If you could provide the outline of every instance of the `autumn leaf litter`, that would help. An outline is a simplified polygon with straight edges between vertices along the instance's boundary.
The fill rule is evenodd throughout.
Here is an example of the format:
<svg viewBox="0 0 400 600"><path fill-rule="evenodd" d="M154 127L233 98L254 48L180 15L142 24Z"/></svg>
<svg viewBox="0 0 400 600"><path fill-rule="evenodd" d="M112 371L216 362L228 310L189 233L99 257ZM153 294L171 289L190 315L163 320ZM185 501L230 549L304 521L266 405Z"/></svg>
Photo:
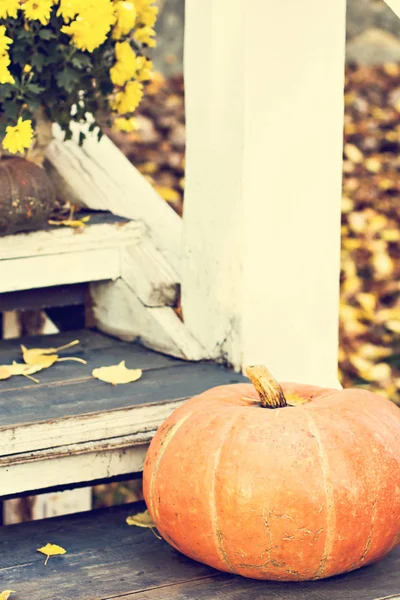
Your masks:
<svg viewBox="0 0 400 600"><path fill-rule="evenodd" d="M5 380L15 376L23 376L27 377L36 383L41 383L38 379L33 377L32 374L49 368L56 363L67 361L74 361L86 365L87 361L81 358L72 356L64 357L60 357L58 353L73 346L79 344L79 340L75 340L58 348L28 348L21 344L21 352L24 363L20 363L14 362L11 364L0 365L0 380ZM140 379L142 375L142 369L127 369L125 360L116 365L106 366L94 368L92 372L92 377L113 385L124 384L131 383Z"/></svg>

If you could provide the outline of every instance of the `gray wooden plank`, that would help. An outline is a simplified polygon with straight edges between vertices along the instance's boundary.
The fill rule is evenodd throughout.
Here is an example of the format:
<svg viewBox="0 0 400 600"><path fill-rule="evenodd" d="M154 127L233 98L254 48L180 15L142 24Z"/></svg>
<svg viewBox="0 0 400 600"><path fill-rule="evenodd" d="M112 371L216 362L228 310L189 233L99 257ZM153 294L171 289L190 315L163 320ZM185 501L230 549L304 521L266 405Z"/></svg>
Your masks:
<svg viewBox="0 0 400 600"><path fill-rule="evenodd" d="M387 559L381 566L386 570L377 572L373 567L362 569L362 578L351 574L317 582L282 583L244 579L227 575L220 575L157 588L151 590L120 596L110 596L105 600L116 600L120 598L124 600L262 600L270 599L275 600L400 600L400 585L397 578L392 578L390 583L386 581L386 571L391 568ZM388 595L384 590L396 590Z"/></svg>
<svg viewBox="0 0 400 600"><path fill-rule="evenodd" d="M13 377L7 380L0 381L0 407L2 403L3 395L10 390L18 390L29 389L29 394L41 394L41 386L55 385L77 379L81 381L85 379L91 379L92 370L97 367L114 365L125 360L127 368L139 368L144 370L155 369L187 363L168 356L150 351L136 344L131 344L120 342L109 347L101 348L82 348L80 344L59 353L59 357L76 357L87 361L87 365L73 361L64 361L56 363L49 368L34 374L41 384L33 384L31 380L23 377ZM9 352L7 361L9 365L13 360L23 362L21 351L19 347ZM37 347L46 347L46 341L40 343ZM69 341L75 338L69 335Z"/></svg>
<svg viewBox="0 0 400 600"><path fill-rule="evenodd" d="M396 596L400 590L400 548L394 551L383 560L373 565L339 577L313 582L285 583L250 580L223 574L186 558L163 541L156 539L150 531L127 526L125 520L127 515L143 510L144 505L139 503L76 515L34 522L2 528L0 532L0 589L16 589L15 600L65 600L70 597L76 600L109 600L119 598L126 600L213 600L219 598L226 600L263 600L268 597L277 600L373 600ZM64 556L50 558L47 566L43 566L43 557L35 550L48 542L60 544L68 551Z"/></svg>
<svg viewBox="0 0 400 600"><path fill-rule="evenodd" d="M243 377L224 368L211 363L189 363L145 371L141 379L133 384L113 386L93 378L88 377L38 384L32 383L22 388L9 387L5 390L1 385L0 402L0 428L16 426L25 423L33 423L71 416L106 411L152 403L161 403L190 397L218 385L243 381ZM70 368L66 362L51 368L61 369L64 374ZM137 367L138 363L127 359L128 366Z"/></svg>
<svg viewBox="0 0 400 600"><path fill-rule="evenodd" d="M16 589L15 600L65 600L70 597L76 600L93 600L150 588L167 583L176 583L207 575L213 571L207 567L193 562L171 549L164 542L157 539L150 531L127 526L125 522L126 516L143 509L143 505L139 505L89 513L2 528L0 538L0 579L2 589ZM48 542L59 544L67 550L67 555L51 558L47 566L43 565L43 557L35 550Z"/></svg>
<svg viewBox="0 0 400 600"><path fill-rule="evenodd" d="M73 330L49 335L45 335L30 336L19 339L0 340L0 364L9 364L13 360L21 360L20 345L22 342L27 348L37 347L57 347L65 344L75 339L79 339L80 343L75 349L86 350L94 350L100 348L118 347L126 343L112 337L91 329L84 329L80 330ZM64 356L69 355L73 355L74 348L62 352Z"/></svg>

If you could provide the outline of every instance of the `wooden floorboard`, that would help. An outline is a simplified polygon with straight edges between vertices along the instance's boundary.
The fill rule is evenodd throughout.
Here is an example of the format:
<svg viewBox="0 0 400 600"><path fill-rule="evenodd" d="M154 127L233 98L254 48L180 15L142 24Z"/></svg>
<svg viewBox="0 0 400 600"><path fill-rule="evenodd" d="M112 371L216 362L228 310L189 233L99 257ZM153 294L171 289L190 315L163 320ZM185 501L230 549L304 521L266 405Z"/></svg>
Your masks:
<svg viewBox="0 0 400 600"><path fill-rule="evenodd" d="M41 335L27 337L21 340L10 339L8 340L0 340L0 362L3 364L9 361L10 357L14 356L15 358L20 360L21 356L20 351L20 343L24 343L28 347L52 347L66 344L75 339L79 339L80 345L63 351L63 356L74 355L74 351L78 350L94 350L98 348L102 348L117 347L125 343L110 336L107 336L91 329L82 329L84 330L71 331L48 335L45 336Z"/></svg>
<svg viewBox="0 0 400 600"><path fill-rule="evenodd" d="M63 417L124 408L130 406L170 401L188 397L201 392L215 385L242 380L242 376L212 363L189 363L148 350L136 344L123 342L97 333L84 331L24 340L26 347L37 347L57 346L68 342L76 338L81 340L80 344L60 353L61 356L73 356L87 360L87 365L70 361L60 362L47 369L35 374L40 383L36 384L23 377L16 377L0 382L0 429L24 423L41 422ZM116 364L124 359L128 368L142 368L144 372L141 379L133 384L113 386L93 378L91 374L94 368ZM19 341L0 342L0 363L9 364L14 360L22 362Z"/></svg>
<svg viewBox="0 0 400 600"><path fill-rule="evenodd" d="M17 592L12 598L17 600L109 600L117 598L123 600L212 600L220 598L226 600L262 600L269 598L276 600L375 600L389 597L393 600L400 595L400 549L396 550L379 563L343 576L317 582L293 583L264 582L221 574L210 568L190 560L171 548L166 542L157 539L150 531L128 526L125 522L125 517L143 509L143 503L94 511L89 513L0 528L0 589L12 589ZM46 567L42 556L35 550L48 542L59 544L67 550L66 555L51 558Z"/></svg>

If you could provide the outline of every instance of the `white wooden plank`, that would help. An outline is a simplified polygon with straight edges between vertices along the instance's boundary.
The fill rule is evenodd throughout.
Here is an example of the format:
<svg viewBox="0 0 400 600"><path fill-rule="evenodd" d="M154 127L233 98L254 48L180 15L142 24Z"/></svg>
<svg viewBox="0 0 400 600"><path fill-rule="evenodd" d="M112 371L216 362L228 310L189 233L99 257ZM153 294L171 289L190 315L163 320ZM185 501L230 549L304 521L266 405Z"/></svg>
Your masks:
<svg viewBox="0 0 400 600"><path fill-rule="evenodd" d="M113 410L101 413L94 413L86 414L47 421L0 428L0 461L11 455L39 451L43 449L67 445L94 443L103 444L111 438L134 434L142 434L147 431L158 427L185 399L166 403L158 403L124 409Z"/></svg>
<svg viewBox="0 0 400 600"><path fill-rule="evenodd" d="M77 143L80 129L77 124L72 124L75 139L62 143L63 135L58 126L53 127L55 138L48 147L46 155L53 166L66 181L75 198L79 199L82 204L94 209L108 210L117 215L141 221L148 227L150 238L172 266L179 272L180 268L182 222L180 218L156 192L150 184L110 140L105 135L99 144L95 134L89 135L82 149Z"/></svg>
<svg viewBox="0 0 400 600"><path fill-rule="evenodd" d="M122 254L121 277L124 281L137 295L140 300L145 306L152 307L160 307L168 305L174 305L177 299L180 279L177 273L160 252L155 249L154 245L149 238L144 237L139 244L127 246Z"/></svg>
<svg viewBox="0 0 400 600"><path fill-rule="evenodd" d="M0 292L87 281L113 280L121 276L136 293L145 306L158 306L173 305L177 299L179 283L179 276L147 236L146 229L141 223L136 221L126 223L89 225L80 233L67 228L9 236L0 241Z"/></svg>
<svg viewBox="0 0 400 600"><path fill-rule="evenodd" d="M7 459L0 459L0 494L4 496L34 490L39 490L52 487L92 481L124 474L142 471L148 444L154 433L153 431L145 435L135 435L109 440L102 445L93 443L66 446L55 450L47 450L27 455L21 455Z"/></svg>
<svg viewBox="0 0 400 600"><path fill-rule="evenodd" d="M400 0L385 0L386 3L396 15L396 16L400 17Z"/></svg>
<svg viewBox="0 0 400 600"><path fill-rule="evenodd" d="M64 227L48 230L25 233L0 238L0 261L11 259L47 255L52 255L93 250L97 250L100 246L104 249L122 247L128 244L138 243L145 234L145 229L140 222L132 221L124 223L100 224L89 225L79 232L75 229Z"/></svg>
<svg viewBox="0 0 400 600"><path fill-rule="evenodd" d="M35 288L43 288L51 286L103 280L109 279L114 280L119 277L121 270L121 254L119 249L99 249L89 251L65 253L61 255L31 257L4 261L0 261L0 293Z"/></svg>
<svg viewBox="0 0 400 600"><path fill-rule="evenodd" d="M92 307L97 329L126 341L132 341L139 338L142 344L155 350L180 358L188 360L199 360L207 357L204 349L191 334L176 314L173 309L167 306L163 307L145 307L133 290L121 279L113 283L93 283L90 287L93 305Z"/></svg>
<svg viewBox="0 0 400 600"><path fill-rule="evenodd" d="M270 0L191 0L186 3L185 82L187 133L182 281L182 306L186 325L211 356L227 358L238 369L249 363L265 362L278 379L337 386L341 174L345 33L345 0L308 0L298 3Z"/></svg>

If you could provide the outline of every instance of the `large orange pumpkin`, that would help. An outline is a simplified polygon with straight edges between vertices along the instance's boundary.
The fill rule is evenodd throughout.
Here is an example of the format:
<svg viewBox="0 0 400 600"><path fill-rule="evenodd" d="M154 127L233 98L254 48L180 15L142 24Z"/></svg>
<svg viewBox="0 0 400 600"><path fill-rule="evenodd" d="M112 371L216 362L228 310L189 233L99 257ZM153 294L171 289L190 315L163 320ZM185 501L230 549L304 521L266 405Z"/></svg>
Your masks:
<svg viewBox="0 0 400 600"><path fill-rule="evenodd" d="M187 556L221 570L259 579L286 580L318 579L353 570L379 559L400 542L400 409L390 401L366 391L351 389L341 391L291 383L278 384L262 369L255 367L247 371L254 384L237 384L217 387L189 400L172 414L158 430L149 448L144 471L144 493L149 512L164 539ZM287 400L295 406L285 406Z"/></svg>

